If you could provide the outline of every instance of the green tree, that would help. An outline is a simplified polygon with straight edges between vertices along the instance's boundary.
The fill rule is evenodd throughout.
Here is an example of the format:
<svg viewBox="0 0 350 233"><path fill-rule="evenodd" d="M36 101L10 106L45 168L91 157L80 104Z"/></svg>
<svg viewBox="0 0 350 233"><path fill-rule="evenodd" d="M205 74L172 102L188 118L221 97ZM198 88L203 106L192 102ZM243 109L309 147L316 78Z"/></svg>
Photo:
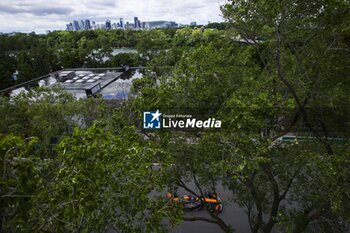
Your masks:
<svg viewBox="0 0 350 233"><path fill-rule="evenodd" d="M25 137L29 137L33 136L37 137L44 142L48 144L59 141L63 136L71 134L75 127L84 128L91 126L93 120L103 119L106 108L104 102L100 99L91 98L86 100L75 100L73 96L59 88L52 89L40 88L39 89L29 90L29 92L23 92L17 96L10 98L0 98L0 116L3 119L0 124L0 133L7 134L13 133L17 135L22 135Z"/></svg>

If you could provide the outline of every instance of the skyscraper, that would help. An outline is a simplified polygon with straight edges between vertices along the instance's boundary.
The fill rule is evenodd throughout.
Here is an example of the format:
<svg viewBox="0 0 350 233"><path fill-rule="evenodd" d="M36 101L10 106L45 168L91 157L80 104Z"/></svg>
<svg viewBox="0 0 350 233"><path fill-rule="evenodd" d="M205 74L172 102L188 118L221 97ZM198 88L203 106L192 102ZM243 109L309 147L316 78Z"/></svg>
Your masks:
<svg viewBox="0 0 350 233"><path fill-rule="evenodd" d="M120 18L120 27L123 28L124 28L124 23L123 18Z"/></svg>
<svg viewBox="0 0 350 233"><path fill-rule="evenodd" d="M105 24L106 29L109 30L111 29L111 21L109 20L107 20Z"/></svg>
<svg viewBox="0 0 350 233"><path fill-rule="evenodd" d="M140 20L138 20L138 28L142 28L142 25Z"/></svg>
<svg viewBox="0 0 350 233"><path fill-rule="evenodd" d="M73 23L72 27L73 25L73 31L77 31L80 30L79 23L78 21L74 20Z"/></svg>
<svg viewBox="0 0 350 233"><path fill-rule="evenodd" d="M139 22L138 17L134 17L134 28L139 28Z"/></svg>
<svg viewBox="0 0 350 233"><path fill-rule="evenodd" d="M80 30L85 30L85 23L82 19L79 24Z"/></svg>
<svg viewBox="0 0 350 233"><path fill-rule="evenodd" d="M88 19L86 19L85 22L85 30L90 30L91 28L90 20Z"/></svg>
<svg viewBox="0 0 350 233"><path fill-rule="evenodd" d="M69 31L73 31L73 25L74 24L70 23L65 26L67 26L66 30Z"/></svg>

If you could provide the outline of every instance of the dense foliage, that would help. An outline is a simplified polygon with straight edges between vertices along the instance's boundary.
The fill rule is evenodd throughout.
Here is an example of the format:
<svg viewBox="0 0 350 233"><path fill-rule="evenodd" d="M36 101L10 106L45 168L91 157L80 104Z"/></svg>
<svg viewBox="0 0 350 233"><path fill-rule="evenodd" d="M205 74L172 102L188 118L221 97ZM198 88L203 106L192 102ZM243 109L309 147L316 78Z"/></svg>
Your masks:
<svg viewBox="0 0 350 233"><path fill-rule="evenodd" d="M187 29L161 29L149 31L115 30L109 31L103 30L71 32L65 31L60 31L52 32L46 35L37 35L33 33L29 34L18 33L12 36L0 35L0 90L13 85L24 82L63 68L90 67L118 67L122 65L136 66L145 65L152 59L154 55L171 48L175 44L186 43L194 45L200 40L205 41L211 38L214 33L214 29L207 31L203 34L200 30ZM135 48L140 53L122 53L114 54L112 50L116 48ZM13 79L12 74L17 71L19 73L16 81ZM198 34L189 41L186 36Z"/></svg>
<svg viewBox="0 0 350 233"><path fill-rule="evenodd" d="M99 97L78 101L61 90L38 89L12 98L2 98L0 104L0 165L0 196L1 232L105 232L111 229L122 232L165 232L182 221L204 221L216 224L225 232L230 232L236 228L210 211L206 217L187 216L180 206L173 205L163 198L164 191L182 188L191 193L201 193L223 187L230 191L230 200L245 210L251 232L348 232L350 219L350 160L349 139L350 73L349 38L350 8L347 0L275 1L256 1L234 0L222 5L222 12L227 22L223 24L212 24L206 28L189 28L143 31L110 31L54 32L47 35L19 34L13 37L0 36L0 83L2 88L14 84L10 76L15 70L19 71L18 83L63 67L104 67L124 64L145 66L143 78L135 80L132 87L134 95L120 107L112 107ZM177 113L221 119L223 127L219 130L199 130L177 131L170 130L148 131L142 129L142 111L159 109L164 113ZM134 47L139 53L112 55L113 48ZM284 142L280 138L286 135L296 136L292 141Z"/></svg>

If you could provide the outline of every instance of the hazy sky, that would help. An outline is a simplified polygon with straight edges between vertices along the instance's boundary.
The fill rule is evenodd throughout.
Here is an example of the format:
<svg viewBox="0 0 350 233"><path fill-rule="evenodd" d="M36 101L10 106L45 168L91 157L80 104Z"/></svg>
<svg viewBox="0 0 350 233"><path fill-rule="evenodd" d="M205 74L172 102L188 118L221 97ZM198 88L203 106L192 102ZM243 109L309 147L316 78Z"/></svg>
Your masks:
<svg viewBox="0 0 350 233"><path fill-rule="evenodd" d="M10 32L14 31L29 32L34 31L41 34L47 30L64 29L66 24L74 19L88 19L98 22L104 22L108 19L114 22L121 17L126 21L132 21L134 16L138 16L141 21L162 20L170 20L187 24L195 20L198 23L202 23L222 21L221 13L219 8L226 0L0 0L0 32Z"/></svg>

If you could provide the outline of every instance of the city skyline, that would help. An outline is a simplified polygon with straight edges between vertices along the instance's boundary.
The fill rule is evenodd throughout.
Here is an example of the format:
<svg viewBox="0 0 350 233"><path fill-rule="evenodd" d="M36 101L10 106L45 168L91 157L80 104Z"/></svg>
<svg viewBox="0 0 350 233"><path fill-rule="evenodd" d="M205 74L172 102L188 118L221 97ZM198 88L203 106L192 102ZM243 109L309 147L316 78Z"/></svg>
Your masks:
<svg viewBox="0 0 350 233"><path fill-rule="evenodd" d="M133 22L126 21L122 18L114 22L108 19L104 22L100 23L93 20L88 19L82 20L74 20L66 25L66 31L72 31L89 30L104 29L108 30L123 29L121 30L127 29L142 30L146 29L163 28L176 28L183 25L178 24L174 21L149 21L145 22L140 20L136 15ZM196 22L191 22L190 25L197 25Z"/></svg>
<svg viewBox="0 0 350 233"><path fill-rule="evenodd" d="M89 0L82 1L72 0L59 0L55 1L55 5L51 7L49 1L45 0L15 0L7 5L0 3L0 31L6 33L15 31L18 32L29 32L34 31L37 33L43 33L49 30L66 30L66 24L75 20L82 20L89 19L96 22L104 22L108 19L112 21L118 21L121 17L125 21L134 22L134 16L137 16L145 22L150 21L175 21L180 24L189 24L194 21L200 24L206 24L209 22L223 22L219 7L225 1L221 0L190 0L181 2L173 0L165 1L159 1L151 0L146 2L139 0L128 1L126 0L107 0L100 2Z"/></svg>

